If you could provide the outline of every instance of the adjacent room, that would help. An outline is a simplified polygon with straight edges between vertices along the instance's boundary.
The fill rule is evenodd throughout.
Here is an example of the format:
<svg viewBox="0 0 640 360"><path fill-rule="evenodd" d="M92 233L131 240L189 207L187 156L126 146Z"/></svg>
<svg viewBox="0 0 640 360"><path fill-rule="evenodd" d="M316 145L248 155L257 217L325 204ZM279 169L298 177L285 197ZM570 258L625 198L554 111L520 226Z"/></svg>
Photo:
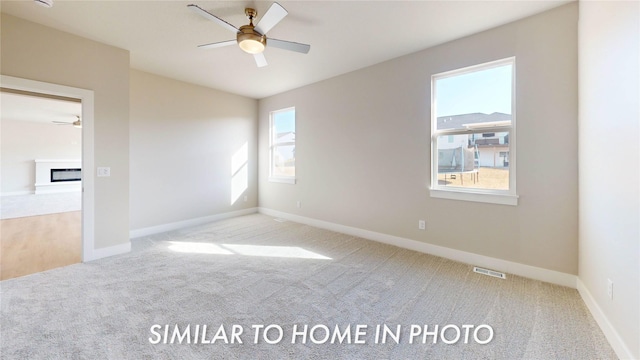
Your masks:
<svg viewBox="0 0 640 360"><path fill-rule="evenodd" d="M3 280L81 262L81 169L82 164L81 103L75 99L47 96L41 94L4 89L0 92L2 108L1 114L2 188L0 200L1 247L0 275Z"/></svg>
<svg viewBox="0 0 640 360"><path fill-rule="evenodd" d="M640 3L633 1L197 1L1 1L0 236L0 354L2 358L245 358L640 359Z"/></svg>

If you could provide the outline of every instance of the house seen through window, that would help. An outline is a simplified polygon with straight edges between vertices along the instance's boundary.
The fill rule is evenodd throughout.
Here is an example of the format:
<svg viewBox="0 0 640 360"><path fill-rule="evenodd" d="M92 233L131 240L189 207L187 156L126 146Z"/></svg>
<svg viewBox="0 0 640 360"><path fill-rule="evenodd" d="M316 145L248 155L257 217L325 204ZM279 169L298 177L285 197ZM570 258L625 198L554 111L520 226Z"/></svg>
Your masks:
<svg viewBox="0 0 640 360"><path fill-rule="evenodd" d="M295 183L295 108L289 108L281 110L270 112L270 169L269 180L278 182Z"/></svg>
<svg viewBox="0 0 640 360"><path fill-rule="evenodd" d="M515 205L516 200L515 185L515 108L514 84L515 80L515 58L511 58L438 74L432 76L432 168L431 191L432 196L465 200L494 202Z"/></svg>

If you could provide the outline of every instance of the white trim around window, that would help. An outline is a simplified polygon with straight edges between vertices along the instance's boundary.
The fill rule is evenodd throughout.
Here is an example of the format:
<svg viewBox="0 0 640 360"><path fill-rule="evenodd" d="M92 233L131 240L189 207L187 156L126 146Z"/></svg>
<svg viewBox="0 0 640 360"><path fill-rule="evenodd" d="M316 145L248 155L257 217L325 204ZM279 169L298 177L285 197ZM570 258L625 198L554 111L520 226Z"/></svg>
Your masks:
<svg viewBox="0 0 640 360"><path fill-rule="evenodd" d="M516 95L515 91L516 71L515 57L495 61L432 75L431 81L431 177L430 196L436 198L489 203L515 206L519 203L516 188ZM444 109L445 100L451 102L458 94L447 89L448 93L438 94L438 81L442 80L455 81L460 80L460 84L469 85L462 81L463 76L468 75L479 74L483 71L499 68L505 68L503 80L508 81L509 71L507 66L511 66L510 71L510 112L489 111L461 106L459 111L448 112L459 115L446 115L438 113L438 96L442 94L442 104ZM508 173L508 180L503 178L501 185L494 187L490 186L483 176L490 171ZM503 89L508 92L508 83L503 81Z"/></svg>

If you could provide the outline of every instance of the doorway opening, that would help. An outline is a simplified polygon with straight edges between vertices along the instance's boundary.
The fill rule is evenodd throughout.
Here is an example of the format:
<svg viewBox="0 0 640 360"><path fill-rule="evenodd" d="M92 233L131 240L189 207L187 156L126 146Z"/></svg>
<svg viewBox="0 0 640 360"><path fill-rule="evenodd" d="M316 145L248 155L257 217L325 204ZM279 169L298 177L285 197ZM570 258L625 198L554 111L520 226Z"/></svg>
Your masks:
<svg viewBox="0 0 640 360"><path fill-rule="evenodd" d="M2 104L1 125L2 166L0 186L0 280L22 276L92 259L93 247L93 160L93 91L6 76L2 76L1 87Z"/></svg>

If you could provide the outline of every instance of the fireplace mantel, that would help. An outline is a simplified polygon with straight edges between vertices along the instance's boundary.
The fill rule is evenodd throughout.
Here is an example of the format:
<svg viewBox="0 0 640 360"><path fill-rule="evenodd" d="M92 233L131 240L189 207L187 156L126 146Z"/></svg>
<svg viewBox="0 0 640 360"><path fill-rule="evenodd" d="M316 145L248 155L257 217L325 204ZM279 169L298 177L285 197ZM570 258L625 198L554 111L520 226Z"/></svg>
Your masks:
<svg viewBox="0 0 640 360"><path fill-rule="evenodd" d="M77 159L35 159L35 193L39 194L67 192L81 191L81 180L75 181L51 182L51 169L81 169L81 160Z"/></svg>

